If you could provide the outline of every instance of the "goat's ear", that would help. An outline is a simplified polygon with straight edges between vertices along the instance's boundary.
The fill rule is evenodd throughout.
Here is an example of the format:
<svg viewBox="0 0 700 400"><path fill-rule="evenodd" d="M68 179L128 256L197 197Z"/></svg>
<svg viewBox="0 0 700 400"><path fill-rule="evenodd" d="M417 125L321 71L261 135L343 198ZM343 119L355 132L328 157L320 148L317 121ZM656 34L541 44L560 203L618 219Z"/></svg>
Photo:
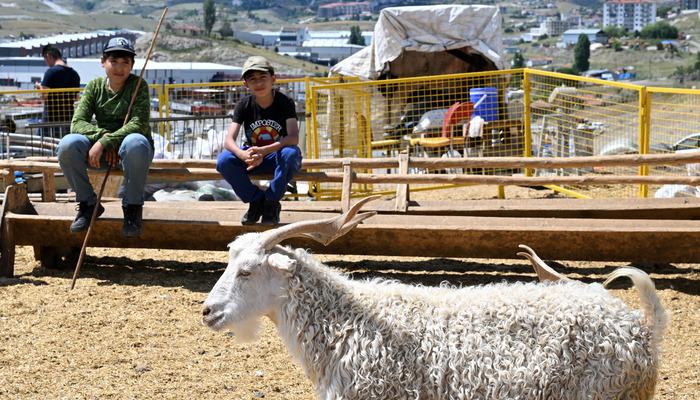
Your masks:
<svg viewBox="0 0 700 400"><path fill-rule="evenodd" d="M290 273L293 273L296 269L297 265L297 261L285 255L277 253L273 253L268 256L267 260L269 265L280 270Z"/></svg>

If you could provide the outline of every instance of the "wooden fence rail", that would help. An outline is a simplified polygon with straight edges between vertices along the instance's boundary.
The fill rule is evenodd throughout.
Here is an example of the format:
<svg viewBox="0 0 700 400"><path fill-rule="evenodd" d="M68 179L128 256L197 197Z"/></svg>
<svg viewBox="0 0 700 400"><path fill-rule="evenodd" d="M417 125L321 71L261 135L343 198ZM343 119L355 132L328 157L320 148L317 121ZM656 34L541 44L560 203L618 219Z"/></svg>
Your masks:
<svg viewBox="0 0 700 400"><path fill-rule="evenodd" d="M481 158L415 158L402 154L394 158L369 159L363 158L309 159L302 161L302 171L294 177L298 181L342 183L341 200L344 211L350 206L350 191L353 183L368 184L398 184L396 210L405 210L409 197L408 184L459 184L539 186L546 185L669 184L700 185L700 177L680 175L618 175L538 176L514 176L459 174L409 173L410 168L433 170L461 168L579 168L601 166L677 165L700 162L700 152L684 153L582 157L503 157ZM216 160L158 160L153 161L149 175L150 180L175 182L220 179L220 175L215 169ZM55 173L61 172L55 157L31 157L25 159L0 161L0 168L10 171L4 175L6 186L10 184L15 170L25 170L43 173L43 185L44 201L55 201ZM388 169L398 169L397 173L362 173L355 170ZM339 168L342 172L316 171Z"/></svg>

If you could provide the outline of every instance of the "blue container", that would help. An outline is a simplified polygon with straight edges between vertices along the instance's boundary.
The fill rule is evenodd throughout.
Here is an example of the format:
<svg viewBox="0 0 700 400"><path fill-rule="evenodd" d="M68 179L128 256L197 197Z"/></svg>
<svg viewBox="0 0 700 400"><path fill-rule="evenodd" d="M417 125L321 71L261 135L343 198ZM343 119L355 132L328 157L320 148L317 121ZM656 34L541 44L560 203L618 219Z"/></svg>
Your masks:
<svg viewBox="0 0 700 400"><path fill-rule="evenodd" d="M486 122L498 120L498 100L497 89L494 87L485 87L481 88L473 88L469 90L470 102L475 105L473 116L479 116Z"/></svg>

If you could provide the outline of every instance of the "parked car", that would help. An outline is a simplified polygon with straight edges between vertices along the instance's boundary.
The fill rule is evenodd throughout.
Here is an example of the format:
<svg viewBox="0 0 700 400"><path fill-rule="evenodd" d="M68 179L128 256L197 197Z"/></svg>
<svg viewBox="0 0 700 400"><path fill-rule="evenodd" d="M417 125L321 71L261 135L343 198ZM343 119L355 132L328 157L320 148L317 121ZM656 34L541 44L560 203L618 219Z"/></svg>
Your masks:
<svg viewBox="0 0 700 400"><path fill-rule="evenodd" d="M700 151L700 132L698 133L694 133L686 136L682 138L672 145L672 151L687 150L696 150Z"/></svg>

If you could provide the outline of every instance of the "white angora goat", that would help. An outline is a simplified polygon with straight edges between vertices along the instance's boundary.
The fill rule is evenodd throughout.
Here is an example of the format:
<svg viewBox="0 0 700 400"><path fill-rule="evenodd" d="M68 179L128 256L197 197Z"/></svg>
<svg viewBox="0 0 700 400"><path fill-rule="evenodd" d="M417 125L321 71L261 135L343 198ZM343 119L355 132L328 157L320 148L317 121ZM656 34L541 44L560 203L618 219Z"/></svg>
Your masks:
<svg viewBox="0 0 700 400"><path fill-rule="evenodd" d="M297 223L260 233L244 234L231 243L229 265L204 302L203 323L216 331L229 328L244 341L254 339L260 316L268 316L276 325L279 333L289 350L301 363L321 399L367 400L372 399L650 399L653 395L658 371L659 345L667 318L648 274L633 268L621 268L612 273L606 282L624 276L630 277L639 291L643 312L631 309L619 299L612 296L599 284L589 284L563 279L553 271L545 271L545 277L556 282L534 283L503 283L472 287L417 287L384 280L353 281L317 261L307 251L276 245L286 238L305 235L325 243L345 233L373 213L356 214L364 199L347 213L334 219Z"/></svg>

